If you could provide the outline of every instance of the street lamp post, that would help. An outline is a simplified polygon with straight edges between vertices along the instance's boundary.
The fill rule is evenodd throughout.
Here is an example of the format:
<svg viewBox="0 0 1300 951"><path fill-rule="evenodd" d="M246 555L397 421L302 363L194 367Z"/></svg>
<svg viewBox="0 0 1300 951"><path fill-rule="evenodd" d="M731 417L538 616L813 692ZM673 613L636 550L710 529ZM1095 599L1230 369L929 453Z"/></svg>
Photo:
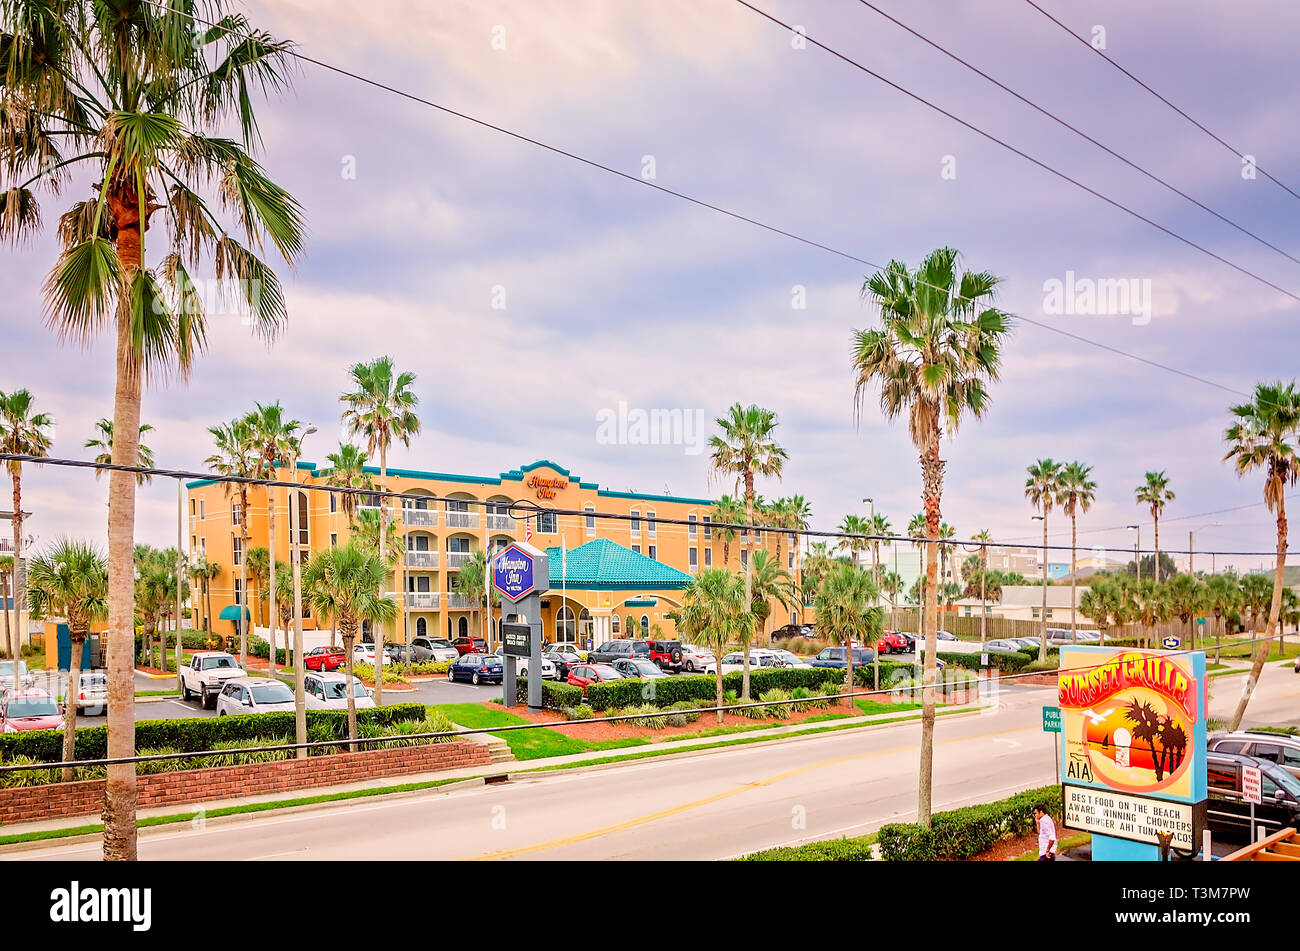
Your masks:
<svg viewBox="0 0 1300 951"><path fill-rule="evenodd" d="M32 547L34 543L34 535L23 540L20 529L14 538L12 595L13 599L14 628L11 635L11 643L5 646L12 651L11 659L15 665L14 670L17 671L17 662L21 652L22 635L24 628L23 620L25 616L23 609L26 575L23 563L23 552L25 547ZM0 520L15 522L20 526L31 516L30 512L0 512ZM7 605L0 605L7 610Z"/></svg>
<svg viewBox="0 0 1300 951"><path fill-rule="evenodd" d="M305 714L305 697L303 647L300 543L298 520L298 494L296 488L290 492L290 556L292 569L293 611L294 618L293 641L295 695L295 735L297 744L307 743L307 734ZM317 432L315 425L309 425L295 442L289 458L293 484L297 485L297 464L305 438ZM307 759L307 749L301 748L296 751L297 759ZM352 684L346 684L349 691L353 689Z"/></svg>
<svg viewBox="0 0 1300 951"><path fill-rule="evenodd" d="M1048 555L1047 542L1047 524L1045 515L1033 515L1032 520L1043 522L1043 547L1041 555L1041 578L1042 590L1040 628L1041 632L1041 651L1046 652L1047 636L1047 560Z"/></svg>
<svg viewBox="0 0 1300 951"><path fill-rule="evenodd" d="M1127 530L1136 532L1135 545L1134 549L1135 553L1135 561L1136 579L1139 583L1141 579L1140 562L1140 525L1136 524L1131 524L1126 526Z"/></svg>
<svg viewBox="0 0 1300 951"><path fill-rule="evenodd" d="M1189 560L1188 573L1194 575L1194 538L1195 532L1201 531L1202 529L1221 526L1222 522L1215 522L1206 524L1189 531ZM1212 554L1212 575L1214 572L1213 552Z"/></svg>
<svg viewBox="0 0 1300 951"><path fill-rule="evenodd" d="M873 563L873 580L879 587L878 550L878 541L872 541ZM869 530L874 534L875 511L873 498L863 498L863 504L870 504L870 517Z"/></svg>

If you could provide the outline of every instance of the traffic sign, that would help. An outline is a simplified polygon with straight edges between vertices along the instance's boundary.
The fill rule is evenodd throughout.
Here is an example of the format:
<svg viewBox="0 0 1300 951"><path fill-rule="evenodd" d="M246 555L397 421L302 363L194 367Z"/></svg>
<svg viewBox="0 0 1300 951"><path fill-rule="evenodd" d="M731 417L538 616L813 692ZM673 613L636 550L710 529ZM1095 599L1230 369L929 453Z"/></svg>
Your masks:
<svg viewBox="0 0 1300 951"><path fill-rule="evenodd" d="M1205 616L1200 616L1196 618L1196 623L1203 626L1208 622Z"/></svg>
<svg viewBox="0 0 1300 951"><path fill-rule="evenodd" d="M1062 729L1062 714L1060 708L1056 706L1044 706L1042 709L1042 728L1043 732L1056 733L1060 733Z"/></svg>
<svg viewBox="0 0 1300 951"><path fill-rule="evenodd" d="M1168 650L1177 650L1180 646L1181 641L1177 636L1169 636L1163 639L1162 644L1163 647Z"/></svg>
<svg viewBox="0 0 1300 951"><path fill-rule="evenodd" d="M1244 798L1252 804L1262 804L1262 778L1261 771L1258 767L1250 766L1243 766L1242 781L1242 790Z"/></svg>
<svg viewBox="0 0 1300 951"><path fill-rule="evenodd" d="M518 544L511 544L502 549L493 559L493 587L504 597L513 602L518 602L536 590L537 582L535 567L535 556Z"/></svg>

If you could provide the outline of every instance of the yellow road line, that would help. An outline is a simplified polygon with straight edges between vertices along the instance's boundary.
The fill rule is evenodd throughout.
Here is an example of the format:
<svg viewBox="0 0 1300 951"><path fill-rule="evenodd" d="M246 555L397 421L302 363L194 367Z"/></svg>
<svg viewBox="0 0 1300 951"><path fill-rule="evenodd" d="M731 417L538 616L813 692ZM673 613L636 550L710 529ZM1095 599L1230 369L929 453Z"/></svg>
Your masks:
<svg viewBox="0 0 1300 951"><path fill-rule="evenodd" d="M471 859L476 861L497 860L544 851L586 841L647 824L730 798L750 790L767 786L792 777L826 767L914 750L918 746L909 746L842 757L811 764L738 786L713 795L600 828L531 845L486 853ZM937 742L936 746L986 739L1010 733L1032 730L1038 732L1037 727L1025 727L1014 730L998 731Z"/></svg>

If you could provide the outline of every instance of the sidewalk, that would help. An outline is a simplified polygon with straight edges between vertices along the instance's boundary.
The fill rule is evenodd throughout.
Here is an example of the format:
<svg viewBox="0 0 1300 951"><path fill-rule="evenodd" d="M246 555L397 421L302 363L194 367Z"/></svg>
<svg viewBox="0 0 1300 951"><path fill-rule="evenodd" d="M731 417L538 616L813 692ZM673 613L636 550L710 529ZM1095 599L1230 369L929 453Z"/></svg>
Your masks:
<svg viewBox="0 0 1300 951"><path fill-rule="evenodd" d="M920 711L910 710L807 724L793 724L721 736L703 737L609 750L598 750L566 755L432 772L377 778L361 782L318 787L287 793L267 794L145 809L138 812L139 820L178 815L193 816L202 813L266 803L290 802L306 798L335 797L366 790L436 783L445 785L388 794L410 796L462 787L469 782L481 784L485 777L522 778L534 772L563 767L575 768L595 760L602 761L587 767L593 769L616 768L621 760L644 758L646 752L679 751L676 755L703 755L721 748L717 744L736 745L759 739L775 742L791 742L817 735L793 736L789 734L815 729L819 732L855 727L866 729L887 729L891 726L919 722ZM100 823L97 814L0 826L0 837L5 837L79 828ZM975 715L981 709L977 704L941 709L940 714L945 717ZM0 845L0 852L30 848L34 843ZM283 808L302 809L326 808L334 803L322 802ZM881 721L895 721L900 717L906 718L900 724ZM148 834L150 827L144 827L140 834ZM67 842L65 838L47 841Z"/></svg>

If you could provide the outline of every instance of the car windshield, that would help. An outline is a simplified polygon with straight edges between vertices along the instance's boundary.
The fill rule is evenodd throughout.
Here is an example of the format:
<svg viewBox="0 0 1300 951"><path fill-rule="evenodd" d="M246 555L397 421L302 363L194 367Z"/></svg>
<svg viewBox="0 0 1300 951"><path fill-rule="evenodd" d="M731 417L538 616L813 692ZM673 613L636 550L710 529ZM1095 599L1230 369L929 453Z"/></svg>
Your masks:
<svg viewBox="0 0 1300 951"><path fill-rule="evenodd" d="M270 683L251 686L250 690L256 703L282 703L293 702L294 694L287 686L281 683Z"/></svg>
<svg viewBox="0 0 1300 951"><path fill-rule="evenodd" d="M1291 795L1295 799L1300 800L1300 780L1284 769L1275 768L1268 771L1267 777Z"/></svg>
<svg viewBox="0 0 1300 951"><path fill-rule="evenodd" d="M439 648L452 648L452 644L445 639L434 639L429 642L432 647Z"/></svg>
<svg viewBox="0 0 1300 951"><path fill-rule="evenodd" d="M0 662L0 676L9 677L13 676L13 661ZM19 660L19 675L24 675L29 671L25 662Z"/></svg>
<svg viewBox="0 0 1300 951"><path fill-rule="evenodd" d="M237 668L237 664L234 658L230 656L216 656L214 657L208 657L203 660L201 669L224 669Z"/></svg>
<svg viewBox="0 0 1300 951"><path fill-rule="evenodd" d="M491 667L497 667L502 666L502 661L501 657L495 656L489 656L485 658L485 665Z"/></svg>
<svg viewBox="0 0 1300 951"><path fill-rule="evenodd" d="M59 708L53 699L49 697L17 697L8 704L7 717L15 718L54 716L59 714Z"/></svg>
<svg viewBox="0 0 1300 951"><path fill-rule="evenodd" d="M342 680L323 682L324 694L326 699L345 699L347 695L347 683ZM353 696L358 697L363 697L367 695L363 684L358 680L353 680Z"/></svg>

